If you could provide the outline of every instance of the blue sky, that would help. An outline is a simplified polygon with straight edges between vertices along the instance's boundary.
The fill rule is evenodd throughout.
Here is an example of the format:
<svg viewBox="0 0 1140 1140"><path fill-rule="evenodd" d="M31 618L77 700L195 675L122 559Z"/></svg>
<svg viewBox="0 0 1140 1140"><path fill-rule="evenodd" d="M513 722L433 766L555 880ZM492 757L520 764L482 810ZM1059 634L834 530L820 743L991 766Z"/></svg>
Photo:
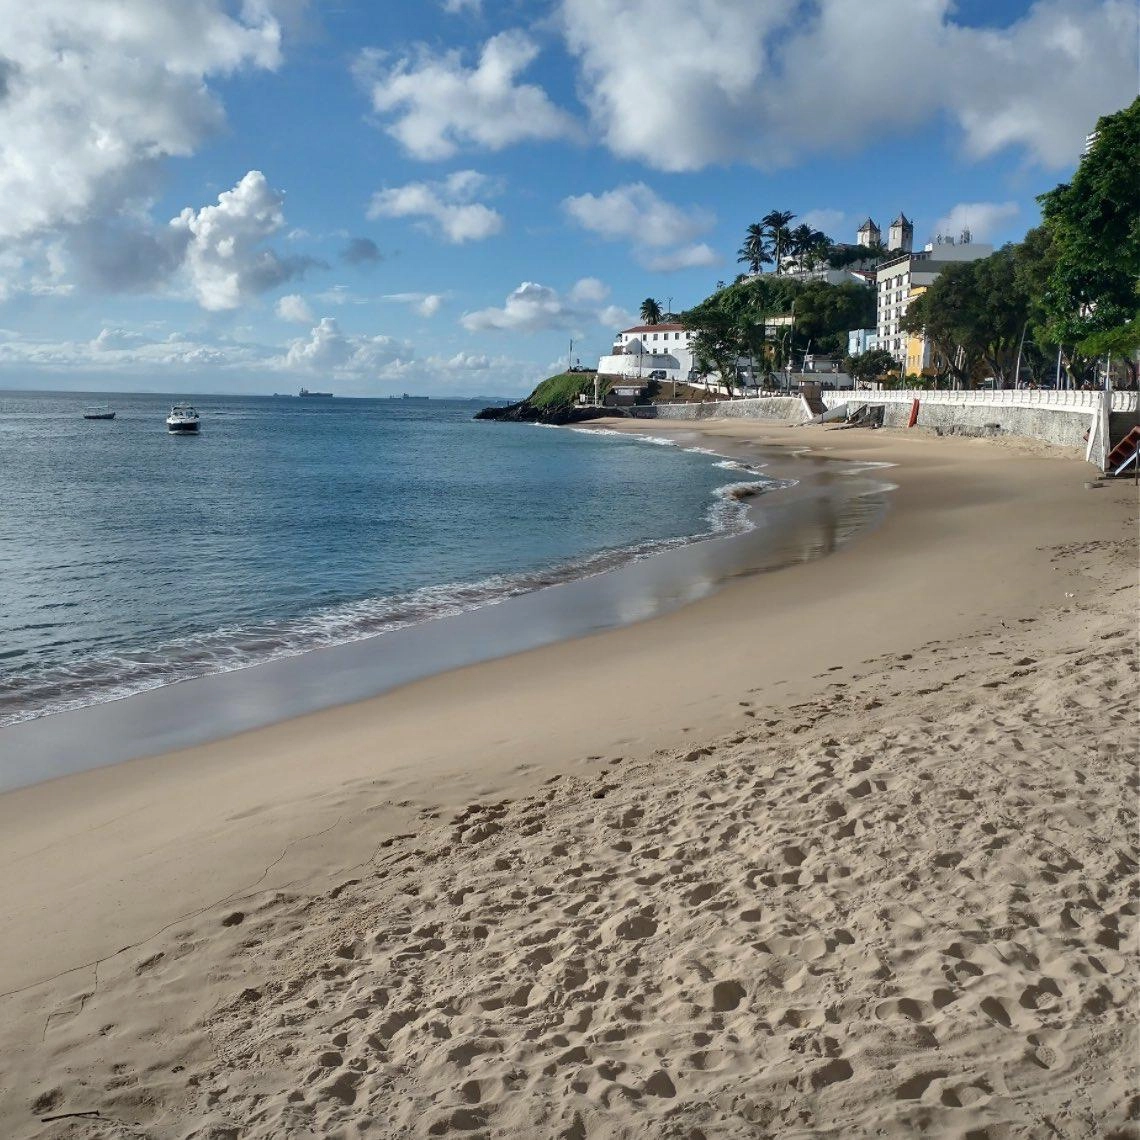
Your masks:
<svg viewBox="0 0 1140 1140"><path fill-rule="evenodd" d="M968 224L978 241L1015 241L1038 220L1034 196L1069 177L1097 117L1125 107L1137 94L1137 7L1133 0L429 0L413 4L358 0L86 0L0 1L0 388L270 393L307 385L346 394L521 394L574 356L593 364L649 295L680 311L738 272L735 256L747 224L781 208L845 241L868 214L884 228L901 209L914 221L917 244Z"/></svg>

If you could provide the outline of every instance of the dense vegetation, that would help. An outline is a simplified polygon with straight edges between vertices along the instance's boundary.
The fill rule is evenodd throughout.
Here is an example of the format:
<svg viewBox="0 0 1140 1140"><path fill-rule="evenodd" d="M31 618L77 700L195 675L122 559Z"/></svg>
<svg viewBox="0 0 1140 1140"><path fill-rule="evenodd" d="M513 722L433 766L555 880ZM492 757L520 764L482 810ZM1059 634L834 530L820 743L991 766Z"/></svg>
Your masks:
<svg viewBox="0 0 1140 1140"><path fill-rule="evenodd" d="M875 323L875 290L854 282L833 285L821 280L805 280L771 274L743 279L720 290L682 315L682 322L697 333L692 343L698 371L717 371L723 376L735 376L737 358L751 359L757 366L776 371L786 366L794 357L806 351L845 355L848 329L872 327ZM776 317L790 317L792 322L772 323Z"/></svg>

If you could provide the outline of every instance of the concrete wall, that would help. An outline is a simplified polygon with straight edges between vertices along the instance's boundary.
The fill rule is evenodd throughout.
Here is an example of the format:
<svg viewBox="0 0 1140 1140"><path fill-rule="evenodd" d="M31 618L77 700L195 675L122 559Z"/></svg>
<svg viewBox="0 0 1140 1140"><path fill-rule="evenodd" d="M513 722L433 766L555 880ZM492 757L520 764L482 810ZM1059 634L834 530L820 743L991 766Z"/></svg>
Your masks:
<svg viewBox="0 0 1140 1140"><path fill-rule="evenodd" d="M787 397L765 397L686 404L656 404L656 419L690 420L717 418L753 418L775 422L800 423L804 418L804 406L799 394Z"/></svg>
<svg viewBox="0 0 1140 1140"><path fill-rule="evenodd" d="M907 427L913 399L919 399L918 425L950 434L981 436L1005 434L1037 439L1058 446L1085 449L1086 437L1101 414L1103 392L1027 390L1020 391L968 392L875 391L851 393L828 391L821 394L828 409L843 403L884 405L884 427ZM656 418L678 420L721 418L747 418L795 424L806 421L811 416L799 395L687 404L657 404L654 410ZM1138 397L1136 392L1113 392L1110 401L1114 440L1122 433L1118 429L1137 422ZM1104 454L1097 446L1087 458L1101 466Z"/></svg>

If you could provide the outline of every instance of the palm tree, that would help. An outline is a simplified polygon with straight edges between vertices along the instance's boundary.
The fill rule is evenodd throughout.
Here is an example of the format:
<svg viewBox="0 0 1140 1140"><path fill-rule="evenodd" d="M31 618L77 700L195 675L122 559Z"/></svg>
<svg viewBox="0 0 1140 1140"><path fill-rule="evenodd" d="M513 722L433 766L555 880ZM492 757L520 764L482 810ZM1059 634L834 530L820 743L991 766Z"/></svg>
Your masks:
<svg viewBox="0 0 1140 1140"><path fill-rule="evenodd" d="M809 271L813 270L820 261L825 259L831 246L830 240L825 233L802 223L788 234L788 252L795 256L800 267Z"/></svg>
<svg viewBox="0 0 1140 1140"><path fill-rule="evenodd" d="M759 274L763 264L772 262L772 258L767 248L766 231L761 223L753 223L748 227L745 240L738 253L738 262L746 263L753 275Z"/></svg>
<svg viewBox="0 0 1140 1140"><path fill-rule="evenodd" d="M796 216L789 211L770 211L762 220L762 228L771 243L775 264L775 273L780 273L784 253L787 247L789 234L788 225Z"/></svg>
<svg viewBox="0 0 1140 1140"><path fill-rule="evenodd" d="M644 323L648 325L655 325L661 322L662 312L659 302L649 296L642 303L640 309L640 316Z"/></svg>

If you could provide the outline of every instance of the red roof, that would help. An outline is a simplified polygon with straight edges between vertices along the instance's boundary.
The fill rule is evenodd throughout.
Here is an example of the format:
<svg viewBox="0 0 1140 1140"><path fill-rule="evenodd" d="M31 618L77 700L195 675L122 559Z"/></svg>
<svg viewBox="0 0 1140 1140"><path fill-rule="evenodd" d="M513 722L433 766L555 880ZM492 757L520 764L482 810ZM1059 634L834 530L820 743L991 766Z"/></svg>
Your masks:
<svg viewBox="0 0 1140 1140"><path fill-rule="evenodd" d="M621 330L622 334L664 331L685 331L685 326L679 323L661 323L653 325L643 325Z"/></svg>

